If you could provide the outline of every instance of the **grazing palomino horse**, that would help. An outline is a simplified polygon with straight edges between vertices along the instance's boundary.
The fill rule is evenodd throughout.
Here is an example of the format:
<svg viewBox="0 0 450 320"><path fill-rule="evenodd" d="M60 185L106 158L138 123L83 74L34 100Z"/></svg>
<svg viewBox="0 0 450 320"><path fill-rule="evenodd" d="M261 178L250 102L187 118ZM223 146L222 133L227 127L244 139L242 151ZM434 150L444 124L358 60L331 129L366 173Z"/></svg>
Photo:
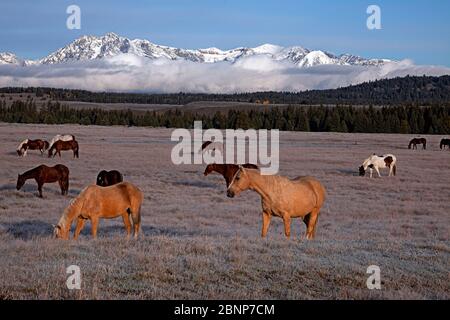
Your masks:
<svg viewBox="0 0 450 320"><path fill-rule="evenodd" d="M21 142L17 148L17 152L19 156L26 156L28 150L39 150L43 156L45 149L46 151L49 147L49 143L47 141L39 139L34 140L26 139L25 140Z"/></svg>
<svg viewBox="0 0 450 320"><path fill-rule="evenodd" d="M373 169L375 169L379 177L381 177L379 170L379 168L389 168L389 176L396 176L396 162L397 160L395 156L391 154L387 154L382 156L378 156L373 154L362 163L364 164L359 167L359 172L360 176L364 176L368 167L370 171L370 179L373 175Z"/></svg>
<svg viewBox="0 0 450 320"><path fill-rule="evenodd" d="M413 150L416 149L417 149L417 144L422 144L425 151L426 147L426 144L427 142L425 138L414 138L409 142L408 149L411 149L411 145Z"/></svg>
<svg viewBox="0 0 450 320"><path fill-rule="evenodd" d="M128 237L130 236L131 230L130 216L133 223L134 233L135 239L138 236L141 218L141 207L143 199L143 194L137 187L130 183L126 182L122 182L113 186L103 187L95 185L91 185L85 188L70 204L65 210L57 225L54 228L54 234L56 238L68 239L72 222L77 219L77 223L73 238L76 239L83 228L86 220L90 218L92 227L91 232L93 237L96 238L98 225L100 218L115 218L121 216L125 225Z"/></svg>
<svg viewBox="0 0 450 320"><path fill-rule="evenodd" d="M115 170L110 171L102 170L98 175L96 184L99 186L105 187L113 185L118 183L123 182L123 176L119 171Z"/></svg>
<svg viewBox="0 0 450 320"><path fill-rule="evenodd" d="M70 134L64 135L62 135L58 134L54 136L50 142L50 147L57 141L61 140L62 141L68 141L75 140L75 136Z"/></svg>
<svg viewBox="0 0 450 320"><path fill-rule="evenodd" d="M450 151L450 139L447 139L443 138L440 142L440 149L443 150L441 149L445 150L445 146L449 146L448 147Z"/></svg>
<svg viewBox="0 0 450 320"><path fill-rule="evenodd" d="M49 167L45 165L41 165L26 172L18 175L16 189L20 190L21 188L28 179L35 179L37 183L38 187L39 195L42 199L42 188L45 183L53 183L58 182L61 190L61 195L67 195L69 187L69 169L65 166L61 164L58 164L52 167Z"/></svg>
<svg viewBox="0 0 450 320"><path fill-rule="evenodd" d="M227 188L236 172L239 170L239 165L233 164L220 164L212 163L214 164L210 164L205 168L204 175L205 176L209 175L212 172L216 172L222 175L225 179ZM241 165L245 168L255 169L259 169L257 165L248 163Z"/></svg>
<svg viewBox="0 0 450 320"><path fill-rule="evenodd" d="M61 158L61 151L73 150L73 157L79 158L79 147L78 142L74 140L68 141L57 140L52 146L51 146L48 152L48 157L55 157L57 153Z"/></svg>
<svg viewBox="0 0 450 320"><path fill-rule="evenodd" d="M272 215L283 218L286 237L290 237L290 230L291 218L302 218L307 227L306 236L307 239L313 239L315 235L316 223L322 206L325 200L326 191L322 184L313 177L300 177L293 179L280 176L261 175L259 171L252 169L246 169L240 166L229 186L227 192L227 196L231 198L243 191L249 189L259 193L262 199L263 222L262 227L262 237L266 236Z"/></svg>

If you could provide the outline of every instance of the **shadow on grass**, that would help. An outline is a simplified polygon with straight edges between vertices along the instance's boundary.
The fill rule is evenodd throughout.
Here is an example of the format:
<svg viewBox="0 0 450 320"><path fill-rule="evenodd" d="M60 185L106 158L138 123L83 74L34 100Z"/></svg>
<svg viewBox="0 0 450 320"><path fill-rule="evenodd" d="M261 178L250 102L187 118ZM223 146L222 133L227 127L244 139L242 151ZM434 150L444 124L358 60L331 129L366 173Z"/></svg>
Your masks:
<svg viewBox="0 0 450 320"><path fill-rule="evenodd" d="M185 186L190 186L194 187L201 188L218 189L220 187L216 184L207 182L199 181L192 181L182 180L184 181L179 181L171 183L174 185Z"/></svg>
<svg viewBox="0 0 450 320"><path fill-rule="evenodd" d="M53 233L53 226L49 223L38 220L26 220L28 221L23 221L6 225L7 229L7 232L15 238L25 240L30 240L37 237L43 237L41 238L51 237Z"/></svg>

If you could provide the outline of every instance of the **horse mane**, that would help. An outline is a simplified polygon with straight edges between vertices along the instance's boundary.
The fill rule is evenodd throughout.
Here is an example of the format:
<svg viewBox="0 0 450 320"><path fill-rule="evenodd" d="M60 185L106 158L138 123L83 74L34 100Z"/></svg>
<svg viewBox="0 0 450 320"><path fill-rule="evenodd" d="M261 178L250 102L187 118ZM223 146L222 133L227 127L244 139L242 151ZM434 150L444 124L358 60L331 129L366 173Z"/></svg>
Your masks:
<svg viewBox="0 0 450 320"><path fill-rule="evenodd" d="M69 216L72 212L73 210L80 209L84 201L85 195L85 194L90 186L87 186L82 190L78 196L70 201L69 206L65 209L63 214L60 219L57 225L61 227L65 227L68 222L70 222L70 220Z"/></svg>
<svg viewBox="0 0 450 320"><path fill-rule="evenodd" d="M22 141L17 148L17 150L21 150L24 144L28 143L29 139L26 139Z"/></svg>

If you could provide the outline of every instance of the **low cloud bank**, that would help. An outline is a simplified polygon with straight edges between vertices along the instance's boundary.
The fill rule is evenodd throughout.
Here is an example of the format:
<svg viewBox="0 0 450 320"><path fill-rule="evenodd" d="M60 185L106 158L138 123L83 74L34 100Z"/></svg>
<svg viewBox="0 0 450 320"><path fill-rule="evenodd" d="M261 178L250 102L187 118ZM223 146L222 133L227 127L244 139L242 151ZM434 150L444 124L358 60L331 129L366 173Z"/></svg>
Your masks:
<svg viewBox="0 0 450 320"><path fill-rule="evenodd" d="M265 56L254 56L240 59L236 63L222 62L209 64L186 61L174 61L163 59L152 60L128 54L124 54L110 59L75 62L71 63L22 67L13 65L0 65L0 87L11 86L39 86L90 90L95 91L144 92L160 93L187 92L210 93L227 93L261 91L300 91L312 89L328 89L346 86L372 80L410 75L423 75L438 76L450 74L450 68L438 66L424 66L416 65L410 60L391 62L379 67L324 65L307 68L300 68L287 62L275 61Z"/></svg>

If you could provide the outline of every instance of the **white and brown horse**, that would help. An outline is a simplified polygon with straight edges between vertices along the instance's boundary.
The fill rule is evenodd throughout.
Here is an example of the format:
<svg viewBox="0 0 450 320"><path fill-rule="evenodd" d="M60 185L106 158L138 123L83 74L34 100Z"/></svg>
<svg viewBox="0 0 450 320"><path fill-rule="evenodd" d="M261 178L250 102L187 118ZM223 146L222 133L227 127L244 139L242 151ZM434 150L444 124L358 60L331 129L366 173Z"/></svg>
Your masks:
<svg viewBox="0 0 450 320"><path fill-rule="evenodd" d="M17 154L20 156L26 156L28 150L40 150L42 156L49 147L49 143L47 141L39 139L34 140L26 139L25 140L21 142L17 148Z"/></svg>
<svg viewBox="0 0 450 320"><path fill-rule="evenodd" d="M316 225L321 208L325 200L326 192L324 186L316 179L312 177L300 177L293 179L280 176L261 175L258 170L250 169L246 169L240 166L229 186L227 192L227 196L231 198L245 190L252 190L256 192L261 196L262 202L262 214L263 218L262 231L262 237L266 236L272 215L283 219L286 237L290 237L290 232L291 218L302 218L307 227L306 234L306 239L313 239L315 235Z"/></svg>
<svg viewBox="0 0 450 320"><path fill-rule="evenodd" d="M70 134L64 135L56 134L52 139L49 144L49 147L52 147L55 142L58 141L75 141L75 136Z"/></svg>
<svg viewBox="0 0 450 320"><path fill-rule="evenodd" d="M397 160L395 156L391 154L388 154L380 156L373 154L363 162L363 163L359 168L359 172L360 176L364 176L368 168L370 171L370 178L374 177L373 176L373 169L377 172L379 177L381 177L379 169L382 168L389 168L389 176L396 176L396 164Z"/></svg>
<svg viewBox="0 0 450 320"><path fill-rule="evenodd" d="M70 204L65 210L64 213L58 223L54 228L54 236L58 238L68 239L71 225L74 220L77 220L76 229L74 235L75 240L83 228L86 220L89 219L92 225L91 232L93 237L96 238L98 225L100 218L115 218L121 216L125 225L128 237L130 236L131 230L130 216L133 223L134 233L134 237L137 238L139 231L141 219L141 207L143 200L143 194L137 187L130 183L126 182L121 183L106 187L102 187L95 185L91 185L85 188Z"/></svg>

